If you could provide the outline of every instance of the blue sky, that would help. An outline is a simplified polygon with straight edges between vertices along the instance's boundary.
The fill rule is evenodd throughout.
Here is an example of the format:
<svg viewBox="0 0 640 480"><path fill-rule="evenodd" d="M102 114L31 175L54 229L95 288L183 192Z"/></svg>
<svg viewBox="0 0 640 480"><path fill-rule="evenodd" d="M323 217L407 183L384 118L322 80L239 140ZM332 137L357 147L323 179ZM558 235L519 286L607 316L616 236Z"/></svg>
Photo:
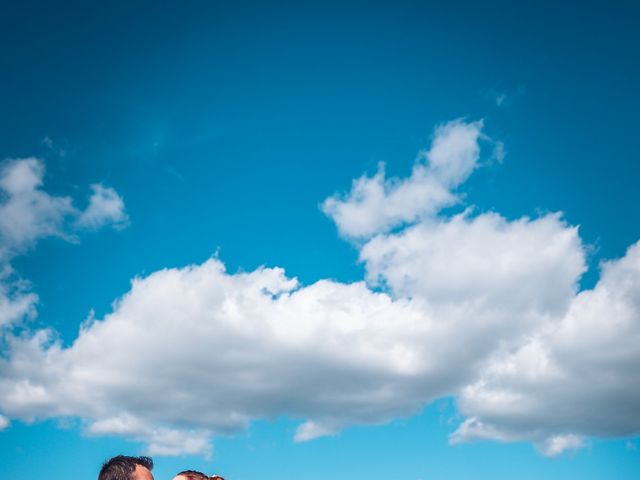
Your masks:
<svg viewBox="0 0 640 480"><path fill-rule="evenodd" d="M627 250L640 239L636 111L640 111L637 10L631 2L513 2L252 4L114 2L110 4L7 2L0 17L0 157L2 162L0 213L0 426L0 476L46 474L52 480L96 475L101 460L118 453L154 453L157 480L191 467L233 479L390 477L400 479L513 478L636 478L640 469L640 399L637 392L640 343L640 250Z"/></svg>

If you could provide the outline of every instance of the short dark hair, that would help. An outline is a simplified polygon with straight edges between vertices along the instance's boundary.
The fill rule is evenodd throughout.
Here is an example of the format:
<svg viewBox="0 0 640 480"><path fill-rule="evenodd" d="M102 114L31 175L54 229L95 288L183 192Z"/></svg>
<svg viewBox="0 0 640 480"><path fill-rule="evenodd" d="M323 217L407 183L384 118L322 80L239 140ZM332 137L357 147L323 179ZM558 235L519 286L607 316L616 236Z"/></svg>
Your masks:
<svg viewBox="0 0 640 480"><path fill-rule="evenodd" d="M219 479L224 480L222 476L217 475L209 476L201 472L193 470L186 470L177 474L176 476L183 476L190 480L217 480Z"/></svg>
<svg viewBox="0 0 640 480"><path fill-rule="evenodd" d="M98 476L98 480L132 480L132 475L136 468L136 464L146 468L151 471L153 467L153 461L151 458L142 456L140 457L135 457L120 455L118 455L104 462Z"/></svg>

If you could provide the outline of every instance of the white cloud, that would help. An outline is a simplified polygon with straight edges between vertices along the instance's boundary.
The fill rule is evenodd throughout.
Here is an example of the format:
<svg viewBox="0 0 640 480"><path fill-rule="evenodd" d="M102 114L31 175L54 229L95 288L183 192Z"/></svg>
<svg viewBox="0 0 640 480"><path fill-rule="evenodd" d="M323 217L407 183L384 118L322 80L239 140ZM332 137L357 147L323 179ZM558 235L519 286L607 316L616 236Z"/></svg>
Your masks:
<svg viewBox="0 0 640 480"><path fill-rule="evenodd" d="M432 302L455 305L472 304L483 309L503 310L511 314L519 311L519 318L530 312L548 313L564 310L576 289L576 282L585 269L584 251L576 229L565 224L558 214L550 214L533 220L525 218L509 221L494 213L472 216L468 211L448 219L421 222L396 234L377 236L364 245L359 258L364 262L369 283L387 285L396 296L420 296Z"/></svg>
<svg viewBox="0 0 640 480"><path fill-rule="evenodd" d="M476 417L469 417L451 434L449 440L450 444L454 445L473 440L490 440L502 442L532 441L540 453L549 457L555 457L569 450L576 450L585 446L585 441L583 437L573 434L553 434L544 438L540 437L525 436L516 430L514 431L506 431L489 424L484 423Z"/></svg>
<svg viewBox="0 0 640 480"><path fill-rule="evenodd" d="M0 328L17 323L24 318L34 316L37 295L29 290L29 284L18 277L10 264L11 259L32 247L41 237L54 236L69 239L73 238L65 232L65 219L76 212L69 197L58 197L50 195L41 190L44 174L44 164L36 158L7 160L0 165Z"/></svg>
<svg viewBox="0 0 640 480"><path fill-rule="evenodd" d="M575 450L584 446L584 439L579 436L571 434L564 435L556 435L549 437L539 444L538 447L544 455L552 457L557 456L568 450Z"/></svg>
<svg viewBox="0 0 640 480"><path fill-rule="evenodd" d="M86 429L86 433L90 435L113 435L128 436L147 443L146 453L151 456L173 456L185 454L200 455L210 458L213 450L210 440L210 432L201 430L182 430L146 425L137 418L127 415L107 418L93 422Z"/></svg>
<svg viewBox="0 0 640 480"><path fill-rule="evenodd" d="M184 430L155 428L150 434L145 434L142 438L148 442L146 453L151 456L168 456L191 455L200 455L206 458L211 458L213 451L210 439L210 432L199 430Z"/></svg>
<svg viewBox="0 0 640 480"><path fill-rule="evenodd" d="M60 197L52 196L40 189L43 183L44 165L40 160L33 158L6 161L0 167L0 259L6 260L32 246L39 238L47 236L67 237L64 227L65 218L76 213L70 197Z"/></svg>
<svg viewBox="0 0 640 480"><path fill-rule="evenodd" d="M508 97L506 93L500 93L495 95L495 102L497 107L503 106L508 99Z"/></svg>
<svg viewBox="0 0 640 480"><path fill-rule="evenodd" d="M10 420L6 417L2 415L0 415L0 431L1 431L7 428L10 424Z"/></svg>
<svg viewBox="0 0 640 480"><path fill-rule="evenodd" d="M475 168L480 152L479 140L483 126L483 122L479 121L467 123L461 120L456 120L440 126L436 128L433 141L430 149L419 152L418 159L425 159L429 170L446 187L456 187L466 180Z"/></svg>
<svg viewBox="0 0 640 480"><path fill-rule="evenodd" d="M90 198L89 204L87 208L78 218L77 223L80 227L92 229L97 229L107 225L111 225L117 229L121 229L127 226L129 219L125 211L125 207L123 199L113 188L105 187L100 184L92 184L91 188L93 192Z"/></svg>
<svg viewBox="0 0 640 480"><path fill-rule="evenodd" d="M72 225L74 219L83 227L97 228L108 223L120 228L126 225L127 221L122 200L114 190L100 185L92 185L93 192L88 209L82 212L75 208L70 197L51 195L42 189L45 172L44 162L38 158L9 159L0 165L0 327L18 323L22 318L34 316L37 295L29 290L29 283L18 279L10 262L15 256L23 254L35 245L38 240L47 237L59 237L71 242L76 240Z"/></svg>
<svg viewBox="0 0 640 480"><path fill-rule="evenodd" d="M494 145L494 149L493 152L492 157L496 162L501 163L503 162L506 155L504 143L501 141L496 141Z"/></svg>
<svg viewBox="0 0 640 480"><path fill-rule="evenodd" d="M535 221L522 220L513 225L495 216L476 220L456 216L449 225L429 233L434 243L448 242L453 253L462 246L451 240L448 228L462 229L458 237L488 235L480 254L488 257L485 272L491 274L491 259L504 264L505 272L496 271L494 280L475 285L475 294L464 303L456 290L431 291L427 285L405 293L406 284L390 294L375 292L364 283L345 284L324 280L303 288L280 269L261 269L248 273L228 274L217 259L182 269L167 269L134 281L131 290L115 304L114 312L84 328L72 346L63 348L44 333L29 340L13 339L9 360L0 363L0 408L6 414L25 419L70 415L93 419L93 434L117 433L155 446L157 431L151 425L163 425L174 435L188 436L189 431L214 434L236 432L247 427L251 420L288 415L305 420L294 435L297 442L336 433L348 425L384 423L399 415L411 415L436 398L454 392L477 375L478 367L498 346L518 342L534 323L567 303L557 296L572 296L575 280L582 268L582 251L575 230L564 225L556 215ZM517 278L532 296L539 277L558 276L556 293L544 290L537 301L517 297L510 306L501 306L499 292L510 278ZM528 268L529 262L510 264L501 249L520 243L523 253L546 249L538 269ZM155 448L156 452L180 453L174 449ZM573 258L574 263L563 267L562 261ZM386 276L382 269L375 276Z"/></svg>
<svg viewBox="0 0 640 480"><path fill-rule="evenodd" d="M22 318L35 316L35 305L38 299L37 295L29 290L29 283L16 279L12 268L6 263L0 271L0 328L19 322Z"/></svg>
<svg viewBox="0 0 640 480"><path fill-rule="evenodd" d="M241 431L253 421L286 415L301 421L293 439L304 442L359 424L377 424L418 412L428 403L442 396L455 395L465 419L451 437L452 444L471 440L530 441L546 456L583 446L589 437L628 437L640 433L640 399L633 386L640 384L640 245L633 246L624 258L606 263L595 289L579 292L577 284L585 269L585 250L576 227L567 224L559 213L510 220L496 213L474 213L473 209L449 217L437 211L457 199L452 191L471 174L478 162L482 123L455 121L437 129L431 149L421 153L410 178L386 180L383 172L357 180L347 198L331 197L323 206L344 235L360 239L360 259L365 266L366 282L347 284L323 279L305 287L278 268L261 268L249 273L228 273L216 258L188 267L162 270L135 281L106 317L83 324L77 339L67 348L45 329L20 338L8 337L8 350L0 359L0 412L10 418L83 417L88 435L121 435L147 444L153 454L211 453L210 436Z"/></svg>
<svg viewBox="0 0 640 480"><path fill-rule="evenodd" d="M9 360L0 360L0 408L5 414L27 420L53 416L79 416L96 421L92 433L113 432L154 443L155 433L148 425L165 425L172 431L198 430L219 433L235 432L246 427L252 419L274 417L283 414L312 419L317 431L333 431L353 423L376 423L389 420L396 414L418 412L425 401L442 394L447 378L437 367L446 365L444 359L433 358L431 365L421 361L425 348L434 347L427 332L438 329L422 308L407 300L393 301L388 295L371 291L362 283L346 285L324 280L302 289L279 269L262 269L249 273L228 275L217 260L210 260L199 266L161 271L133 282L131 291L119 301L113 313L85 328L71 347L63 348L43 332L30 339L12 339ZM297 439L311 438L308 428L302 429ZM416 391L415 379L422 379L423 386Z"/></svg>
<svg viewBox="0 0 640 480"><path fill-rule="evenodd" d="M383 165L373 177L364 176L354 181L350 192L343 198L337 195L325 200L322 205L322 210L335 221L342 235L355 238L367 238L377 233L386 231L401 224L432 216L442 208L456 203L458 199L451 190L467 179L475 167L479 157L480 149L478 142L481 134L482 121L467 123L461 120L456 120L438 127L435 131L434 138L430 149L419 152L411 175L408 179L386 178Z"/></svg>
<svg viewBox="0 0 640 480"><path fill-rule="evenodd" d="M594 289L582 291L572 298L568 310L552 327L541 325L517 348L496 354L484 369L478 379L463 390L459 400L461 411L471 418L453 435L456 441L484 438L505 438L534 441L545 454L554 455L566 449L579 447L586 436L623 437L637 435L640 429L640 373L637 368L640 363L640 242L631 247L622 259L603 263L601 277ZM471 423L482 428L470 428Z"/></svg>
<svg viewBox="0 0 640 480"><path fill-rule="evenodd" d="M91 185L92 193L87 209L83 212L74 207L71 197L65 196L54 196L42 190L45 168L44 162L36 158L6 160L0 166L0 261L6 261L30 248L41 238L55 236L70 240L74 238L70 223L74 219L79 226L96 229L107 224L113 224L117 229L127 225L128 218L125 212L123 200L114 189L98 184Z"/></svg>
<svg viewBox="0 0 640 480"><path fill-rule="evenodd" d="M319 424L313 421L306 421L299 426L295 432L294 439L297 442L304 442L325 436L328 436L336 433L341 428L332 428L327 425Z"/></svg>
<svg viewBox="0 0 640 480"><path fill-rule="evenodd" d="M51 152L60 157L65 157L67 153L65 149L61 147L55 142L54 142L52 138L48 136L45 136L42 141L42 144Z"/></svg>
<svg viewBox="0 0 640 480"><path fill-rule="evenodd" d="M165 425L173 431L193 430L226 433L244 429L251 420L286 415L309 420L296 431L296 440L301 441L336 432L349 425L386 422L398 415L414 414L431 401L456 389L473 375L478 363L498 344L518 335L519 328L506 328L515 320L508 315L492 315L470 322L469 316L480 313L472 306L460 307L457 303L431 304L425 299L393 298L387 294L374 292L363 283L345 284L324 280L303 288L280 269L260 269L249 273L227 274L219 261L212 259L199 266L164 270L134 281L130 292L118 301L112 314L86 327L71 347L63 348L43 333L29 340L13 339L9 360L0 363L0 407L4 413L28 420L41 417L75 415L96 420L93 433L117 432L133 439L144 438L154 443L148 425ZM459 341L467 343L467 351L460 352Z"/></svg>

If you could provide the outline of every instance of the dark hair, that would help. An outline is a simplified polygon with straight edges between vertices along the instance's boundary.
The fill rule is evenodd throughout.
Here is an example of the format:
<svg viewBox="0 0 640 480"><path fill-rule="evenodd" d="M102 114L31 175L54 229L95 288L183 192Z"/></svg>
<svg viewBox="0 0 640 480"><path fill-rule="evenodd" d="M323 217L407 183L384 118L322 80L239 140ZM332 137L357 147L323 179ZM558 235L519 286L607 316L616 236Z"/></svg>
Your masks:
<svg viewBox="0 0 640 480"><path fill-rule="evenodd" d="M190 480L224 480L224 478L218 475L209 476L201 472L193 470L186 470L177 474L176 476L183 476Z"/></svg>
<svg viewBox="0 0 640 480"><path fill-rule="evenodd" d="M137 464L148 469L148 470L152 470L153 466L153 460L148 457L135 457L119 455L104 462L98 476L98 480L132 480L132 476L135 470Z"/></svg>

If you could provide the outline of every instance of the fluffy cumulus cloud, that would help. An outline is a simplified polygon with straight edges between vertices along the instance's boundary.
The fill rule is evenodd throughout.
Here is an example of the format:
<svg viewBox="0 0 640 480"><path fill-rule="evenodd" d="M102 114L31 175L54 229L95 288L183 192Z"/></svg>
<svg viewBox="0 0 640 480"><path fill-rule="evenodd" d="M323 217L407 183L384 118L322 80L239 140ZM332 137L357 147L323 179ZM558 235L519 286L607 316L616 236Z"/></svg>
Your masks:
<svg viewBox="0 0 640 480"><path fill-rule="evenodd" d="M437 367L455 352L444 349L435 356L426 350L435 350L447 328L430 316L427 308L409 300L393 300L388 294L372 292L363 282L347 285L324 280L303 288L280 269L260 269L250 273L227 274L219 260L211 259L202 265L161 271L134 281L130 292L119 300L113 313L83 329L72 347L63 348L43 332L27 340L13 339L9 359L0 363L0 402L4 414L28 420L41 417L77 415L97 421L88 428L94 433L114 433L147 440L157 451L172 452L149 426L158 425L169 430L227 433L243 430L253 418L270 418L285 414L310 420L300 428L297 436L301 441L336 431L351 423L373 423L386 421L401 413L417 412L425 401L443 394L450 387L448 375Z"/></svg>
<svg viewBox="0 0 640 480"><path fill-rule="evenodd" d="M88 208L84 211L77 209L70 197L52 195L43 190L45 167L43 160L35 158L8 159L0 164L0 327L15 323L28 316L34 315L37 295L29 290L29 284L19 277L11 266L11 260L16 256L24 253L35 245L39 239L46 237L58 237L75 242L74 223L96 228L110 223L117 227L125 225L127 220L122 200L114 190L97 185L92 186L94 193L91 197Z"/></svg>
<svg viewBox="0 0 640 480"><path fill-rule="evenodd" d="M85 326L72 346L63 348L43 332L28 340L13 339L9 360L0 363L0 403L4 414L26 420L50 416L79 416L96 420L88 428L94 434L117 434L147 441L156 452L173 453L176 447L162 442L190 432L229 433L244 429L252 419L277 417L284 414L306 419L295 435L301 441L336 432L348 425L386 422L395 416L416 413L427 403L475 377L479 362L499 344L518 338L531 318L521 321L499 311L482 311L482 318L468 319L478 311L474 306L459 306L454 302L430 303L427 298L395 298L387 293L373 291L364 283L345 284L324 280L303 288L281 270L264 268L248 273L228 274L219 260L212 259L201 265L160 271L134 281L130 291L118 301L113 312L102 320ZM575 248L570 245L558 250L558 260ZM533 306L529 316L544 315ZM209 444L199 443L204 452Z"/></svg>
<svg viewBox="0 0 640 480"><path fill-rule="evenodd" d="M556 455L564 450L581 446L586 437L632 436L640 431L640 372L637 367L640 363L640 243L635 243L621 259L603 263L600 281L593 289L583 291L572 298L569 308L559 321L550 326L538 328L527 340L513 350L496 353L475 381L462 390L460 406L467 419L452 436L453 442L481 438L493 438L507 440L532 440L547 455Z"/></svg>
<svg viewBox="0 0 640 480"><path fill-rule="evenodd" d="M116 301L110 314L83 325L74 343L64 347L51 331L41 330L25 336L7 338L7 350L0 360L0 414L27 421L53 417L81 417L89 435L118 435L144 443L153 454L211 453L210 438L243 430L254 420L285 415L300 421L294 440L307 441L357 424L378 424L416 413L437 397L455 395L464 420L450 438L452 443L474 440L531 441L547 456L582 446L589 437L635 436L640 430L637 364L640 360L640 245L633 246L623 258L603 263L601 279L592 290L579 291L578 283L585 270L585 249L576 227L567 224L558 212L533 218L506 219L497 213L479 213L471 207L446 216L441 209L461 201L456 191L481 162L482 122L455 121L436 129L431 147L418 155L410 178L386 180L383 172L356 180L349 195L331 197L322 205L345 236L356 239L366 274L364 281L348 284L323 279L305 286L278 268L260 268L251 272L229 273L218 258L182 268L165 269L133 280L129 291Z"/></svg>
<svg viewBox="0 0 640 480"><path fill-rule="evenodd" d="M476 166L480 153L479 139L481 135L482 121L467 123L461 120L456 120L436 128L431 148L419 152L411 175L408 179L386 178L383 164L373 177L363 176L354 181L350 192L345 197L336 195L324 201L322 210L335 221L339 230L344 236L356 238L367 238L379 232L388 230L398 225L434 215L440 208L455 204L458 200L452 190L466 180Z"/></svg>
<svg viewBox="0 0 640 480"><path fill-rule="evenodd" d="M449 305L467 304L487 310L503 310L509 313L520 312L521 316L530 313L550 313L562 311L575 291L577 278L585 271L584 252L576 228L567 225L558 214L550 214L533 220L526 218L509 221L494 213L472 216L468 211L436 222L422 222L394 235L379 235L364 245L359 258L364 262L369 282L388 286L395 295L401 297L421 296L433 303Z"/></svg>

